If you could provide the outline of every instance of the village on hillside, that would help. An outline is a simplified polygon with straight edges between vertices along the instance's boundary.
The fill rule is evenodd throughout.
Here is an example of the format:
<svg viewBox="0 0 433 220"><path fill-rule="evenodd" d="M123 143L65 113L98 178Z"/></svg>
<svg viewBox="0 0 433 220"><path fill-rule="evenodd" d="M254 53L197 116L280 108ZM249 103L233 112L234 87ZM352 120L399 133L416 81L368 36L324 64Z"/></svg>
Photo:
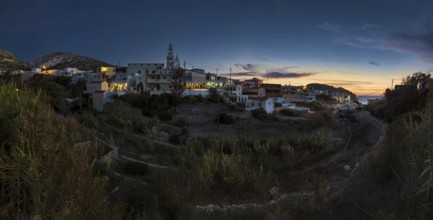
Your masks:
<svg viewBox="0 0 433 220"><path fill-rule="evenodd" d="M172 44L170 43L167 56L166 63L129 63L127 67L101 66L96 70L83 70L73 67L68 67L61 69L55 69L45 62L38 67L33 67L31 71L15 70L14 74L22 74L22 78L28 79L37 74L70 77L72 85L78 82L86 82L86 87L84 93L90 96L91 104L96 111L103 111L104 105L113 101L114 97L142 94L149 95L158 95L169 93L172 89L173 76L177 70L181 72L182 96L197 96L208 97L212 89L222 97L224 102L230 104L236 109L249 111L263 108L269 114L287 108L297 111L309 112L310 108L296 104L316 102L317 97L324 97L333 101L327 103L328 107L343 109L354 109L359 106L353 93L343 89L320 84L311 84L307 86L297 86L265 83L261 78L253 78L244 80L232 79L231 75L206 72L206 70L197 68L187 69L181 65L179 58L174 52ZM6 70L0 70L0 74L5 74Z"/></svg>

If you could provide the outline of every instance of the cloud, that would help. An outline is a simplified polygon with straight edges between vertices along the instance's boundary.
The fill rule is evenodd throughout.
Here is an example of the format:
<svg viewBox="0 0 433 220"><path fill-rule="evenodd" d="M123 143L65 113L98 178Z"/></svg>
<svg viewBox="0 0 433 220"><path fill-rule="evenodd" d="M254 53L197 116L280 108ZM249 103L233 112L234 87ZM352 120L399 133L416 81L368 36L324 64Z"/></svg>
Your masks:
<svg viewBox="0 0 433 220"><path fill-rule="evenodd" d="M239 63L234 66L241 71L232 74L233 77L253 77L276 78L276 79L283 78L298 78L310 76L316 73L305 72L307 73L299 72L293 72L293 69L299 69L299 66L277 66L279 67L272 66L270 67L266 65L250 63L246 64L241 64ZM225 76L229 76L229 73L224 73ZM246 72L242 72L243 69Z"/></svg>
<svg viewBox="0 0 433 220"><path fill-rule="evenodd" d="M247 64L243 64L237 63L239 64L234 64L237 69L238 67L238 69L250 72L258 72L262 73L267 72L287 72L291 69L298 69L301 67L297 66L291 66L273 67L267 67L266 65L258 64L253 64L249 63Z"/></svg>
<svg viewBox="0 0 433 220"><path fill-rule="evenodd" d="M300 78L314 75L316 73L298 73L290 72L286 73L278 72L270 72L265 74L264 73L264 77L273 78Z"/></svg>
<svg viewBox="0 0 433 220"><path fill-rule="evenodd" d="M433 28L430 24L425 25L425 30L418 32L403 32L390 34L386 36L382 36L378 37L374 30L382 26L379 25L366 24L356 27L342 27L335 24L331 24L326 22L326 23L317 26L318 28L335 33L337 37L338 42L347 46L366 49L385 50L393 51L399 53L405 53L414 54L419 57L421 61L428 63L433 63Z"/></svg>
<svg viewBox="0 0 433 220"><path fill-rule="evenodd" d="M341 27L339 25L333 24L326 22L325 23L318 25L317 24L317 28L332 32L339 33L343 32L342 31Z"/></svg>
<svg viewBox="0 0 433 220"><path fill-rule="evenodd" d="M360 29L368 29L379 28L382 26L380 25L371 24L365 23L367 24L364 24L358 27Z"/></svg>
<svg viewBox="0 0 433 220"><path fill-rule="evenodd" d="M422 33L400 33L394 34L384 39L382 43L385 48L399 52L407 52L416 54L425 62L431 62L433 59L433 33L432 29Z"/></svg>
<svg viewBox="0 0 433 220"><path fill-rule="evenodd" d="M251 64L247 63L249 64L235 64L236 67L242 69L246 71L253 71L253 72L257 71L260 66L260 65L255 64Z"/></svg>
<svg viewBox="0 0 433 220"><path fill-rule="evenodd" d="M375 83L367 81L363 81L345 80L328 80L330 81L325 80L325 83L330 85L337 86L349 86L366 85L370 85Z"/></svg>
<svg viewBox="0 0 433 220"><path fill-rule="evenodd" d="M317 73L304 73L284 72L268 72L264 73L248 72L237 72L231 74L232 77L256 77L271 78L275 79L286 78L299 78L311 76ZM229 73L225 73L221 75L223 75L227 77L230 76L230 74Z"/></svg>
<svg viewBox="0 0 433 220"><path fill-rule="evenodd" d="M237 73L232 73L231 72L231 76L238 77L243 77L248 76L253 77L257 75L257 73L255 72L235 72ZM229 76L230 74L230 73L225 73L222 75Z"/></svg>
<svg viewBox="0 0 433 220"><path fill-rule="evenodd" d="M370 61L369 64L371 65L378 66L379 68L380 64L379 63L372 61Z"/></svg>

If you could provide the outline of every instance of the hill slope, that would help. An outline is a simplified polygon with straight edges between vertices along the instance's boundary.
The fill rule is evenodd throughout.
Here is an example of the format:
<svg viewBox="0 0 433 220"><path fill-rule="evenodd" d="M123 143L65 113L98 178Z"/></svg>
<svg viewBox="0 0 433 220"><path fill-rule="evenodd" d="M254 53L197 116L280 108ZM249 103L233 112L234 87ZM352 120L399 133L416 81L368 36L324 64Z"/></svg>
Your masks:
<svg viewBox="0 0 433 220"><path fill-rule="evenodd" d="M72 67L77 68L83 70L93 70L101 66L114 66L108 63L92 58L67 52L55 52L34 60L28 64L32 67L40 67L45 66L49 69L62 69L68 67Z"/></svg>
<svg viewBox="0 0 433 220"><path fill-rule="evenodd" d="M8 70L27 69L29 68L27 64L18 60L17 61L15 57L11 52L5 51L0 49L0 69L8 71Z"/></svg>
<svg viewBox="0 0 433 220"><path fill-rule="evenodd" d="M314 90L327 90L331 92L337 92L346 93L353 97L354 99L356 96L356 95L350 91L342 87L336 87L324 84L314 83L306 85L308 88L312 88Z"/></svg>

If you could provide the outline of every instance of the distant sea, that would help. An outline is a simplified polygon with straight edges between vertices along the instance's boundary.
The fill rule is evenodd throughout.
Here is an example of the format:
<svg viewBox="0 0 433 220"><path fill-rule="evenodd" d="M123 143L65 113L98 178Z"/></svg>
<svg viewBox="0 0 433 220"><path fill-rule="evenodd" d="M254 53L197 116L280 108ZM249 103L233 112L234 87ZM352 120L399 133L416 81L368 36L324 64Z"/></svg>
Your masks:
<svg viewBox="0 0 433 220"><path fill-rule="evenodd" d="M371 99L384 99L384 96L357 96L357 99L361 104L366 105L368 104L368 100Z"/></svg>

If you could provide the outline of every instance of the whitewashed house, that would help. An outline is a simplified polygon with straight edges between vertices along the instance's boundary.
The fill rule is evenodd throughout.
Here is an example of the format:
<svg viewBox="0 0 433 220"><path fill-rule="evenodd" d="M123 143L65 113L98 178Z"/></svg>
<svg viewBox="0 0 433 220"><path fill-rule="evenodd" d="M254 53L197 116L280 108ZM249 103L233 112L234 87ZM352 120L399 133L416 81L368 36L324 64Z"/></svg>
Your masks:
<svg viewBox="0 0 433 220"><path fill-rule="evenodd" d="M249 111L256 110L261 108L261 109L265 110L266 113L271 114L275 111L275 104L273 99L269 97L265 97L261 98L257 97L252 97L243 103L236 103L236 109Z"/></svg>
<svg viewBox="0 0 433 220"><path fill-rule="evenodd" d="M104 110L104 105L106 104L114 101L114 97L123 95L126 93L124 92L115 92L101 91L97 91L92 94L92 96L93 108L98 111L101 112Z"/></svg>
<svg viewBox="0 0 433 220"><path fill-rule="evenodd" d="M223 93L224 101L230 103L234 105L237 103L244 103L248 101L248 95L243 95L242 89L242 85L236 84L229 84L224 87Z"/></svg>
<svg viewBox="0 0 433 220"><path fill-rule="evenodd" d="M108 83L105 81L90 81L86 83L86 88L85 93L92 94L98 91L108 91L109 89Z"/></svg>

